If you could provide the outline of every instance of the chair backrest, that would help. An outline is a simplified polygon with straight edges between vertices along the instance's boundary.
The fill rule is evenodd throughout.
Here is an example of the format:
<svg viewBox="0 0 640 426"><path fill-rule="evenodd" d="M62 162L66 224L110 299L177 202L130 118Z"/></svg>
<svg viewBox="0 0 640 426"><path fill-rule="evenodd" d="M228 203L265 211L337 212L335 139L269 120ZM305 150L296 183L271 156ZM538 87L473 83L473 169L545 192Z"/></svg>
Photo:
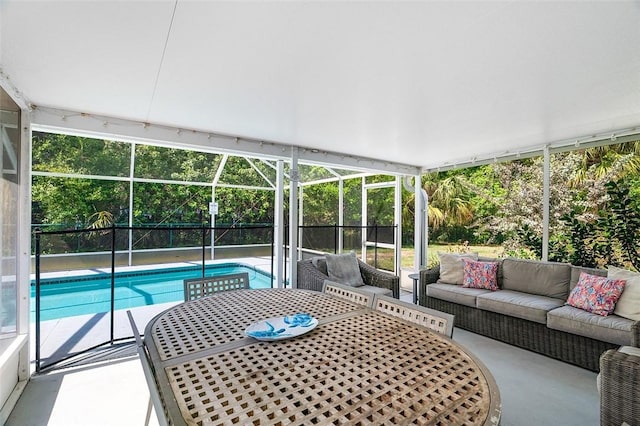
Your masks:
<svg viewBox="0 0 640 426"><path fill-rule="evenodd" d="M146 382L150 392L150 399L157 417L159 426L167 426L168 422L165 416L164 407L162 403L153 371L149 360L148 355L130 310L127 310L128 317L136 342L137 351L141 362Z"/></svg>
<svg viewBox="0 0 640 426"><path fill-rule="evenodd" d="M388 296L380 295L376 295L374 303L374 309L381 312L403 319L450 337L452 337L454 323L454 315L417 305L401 301Z"/></svg>
<svg viewBox="0 0 640 426"><path fill-rule="evenodd" d="M323 292L330 295L347 300L351 302L371 308L375 298L375 294L364 290L360 290L356 287L345 285L328 280L325 280L323 284Z"/></svg>
<svg viewBox="0 0 640 426"><path fill-rule="evenodd" d="M231 274L208 277L188 279L184 279L184 297L186 301L202 298L218 292L232 290L245 289L249 289L249 275L246 271L242 273Z"/></svg>

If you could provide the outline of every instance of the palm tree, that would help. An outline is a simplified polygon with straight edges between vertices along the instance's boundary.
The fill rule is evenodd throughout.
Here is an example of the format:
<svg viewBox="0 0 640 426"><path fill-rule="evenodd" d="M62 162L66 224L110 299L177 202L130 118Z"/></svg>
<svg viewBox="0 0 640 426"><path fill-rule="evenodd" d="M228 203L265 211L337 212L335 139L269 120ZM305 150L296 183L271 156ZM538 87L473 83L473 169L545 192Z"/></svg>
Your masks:
<svg viewBox="0 0 640 426"><path fill-rule="evenodd" d="M431 173L423 176L422 182L429 199L428 212L428 218L429 226L433 229L437 229L442 226L464 225L469 223L473 217L473 208L469 198L465 176L461 174L454 174L448 173L442 176L437 173ZM406 200L403 209L404 221L411 222L415 203L415 194L411 194Z"/></svg>
<svg viewBox="0 0 640 426"><path fill-rule="evenodd" d="M606 181L614 181L630 174L640 174L640 140L632 142L628 142L612 145L607 145L586 149L581 151L582 157L582 165L577 171L571 182L571 186L577 186L586 181L588 177L595 178L599 180L608 177Z"/></svg>

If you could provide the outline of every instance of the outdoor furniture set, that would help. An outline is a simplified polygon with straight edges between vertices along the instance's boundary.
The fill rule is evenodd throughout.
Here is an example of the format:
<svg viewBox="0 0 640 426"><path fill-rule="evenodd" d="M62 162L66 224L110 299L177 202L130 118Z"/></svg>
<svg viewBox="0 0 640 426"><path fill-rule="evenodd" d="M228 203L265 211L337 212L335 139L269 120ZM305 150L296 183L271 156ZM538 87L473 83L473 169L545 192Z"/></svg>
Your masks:
<svg viewBox="0 0 640 426"><path fill-rule="evenodd" d="M147 364L154 405L161 424L280 424L302 425L315 424L455 424L498 425L501 417L500 395L492 375L480 361L458 344L425 324L431 322L431 311L387 296L375 295L350 287L327 284L324 292L295 289L263 289L224 291L171 307L149 322L139 346L143 365Z"/></svg>
<svg viewBox="0 0 640 426"><path fill-rule="evenodd" d="M640 284L626 287L625 292L619 291L617 306L606 291L599 299L615 306L615 312L606 315L587 311L592 307L587 296L594 293L607 276L607 270L577 267L570 264L516 259L500 259L478 258L472 254L459 255L440 252L441 263L433 268L421 271L419 299L420 305L455 315L458 327L595 371L599 371L599 358L605 351L623 346L640 346ZM624 275L627 271L615 269Z"/></svg>

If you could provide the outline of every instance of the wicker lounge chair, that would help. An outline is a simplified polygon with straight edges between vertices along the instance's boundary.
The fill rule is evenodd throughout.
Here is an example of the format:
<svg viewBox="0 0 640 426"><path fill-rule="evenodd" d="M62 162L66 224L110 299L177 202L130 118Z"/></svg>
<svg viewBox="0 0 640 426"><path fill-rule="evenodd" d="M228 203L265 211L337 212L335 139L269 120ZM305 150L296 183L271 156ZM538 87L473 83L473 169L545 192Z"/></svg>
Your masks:
<svg viewBox="0 0 640 426"><path fill-rule="evenodd" d="M619 350L608 350L600 357L600 426L618 426L626 424L630 426L640 425L640 355L636 355L640 350L636 347L624 347Z"/></svg>
<svg viewBox="0 0 640 426"><path fill-rule="evenodd" d="M359 268L365 285L382 289L390 290L393 298L399 298L399 277L390 273L381 271L365 263L358 259ZM297 287L301 289L308 289L318 291L323 291L324 281L330 279L326 271L326 266L323 271L321 263L319 268L313 265L311 258L307 260L301 260L297 262ZM366 287L364 290L369 291Z"/></svg>

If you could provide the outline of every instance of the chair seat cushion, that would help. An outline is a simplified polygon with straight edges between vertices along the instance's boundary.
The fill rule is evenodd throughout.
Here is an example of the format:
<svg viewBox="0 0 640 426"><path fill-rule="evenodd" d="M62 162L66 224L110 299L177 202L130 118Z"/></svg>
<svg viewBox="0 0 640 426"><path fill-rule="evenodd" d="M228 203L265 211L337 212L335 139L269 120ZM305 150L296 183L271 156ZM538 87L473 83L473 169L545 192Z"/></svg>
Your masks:
<svg viewBox="0 0 640 426"><path fill-rule="evenodd" d="M587 337L606 342L623 346L632 344L632 327L634 321L613 314L606 317L588 312L568 305L549 311L547 315L547 326L550 328Z"/></svg>
<svg viewBox="0 0 640 426"><path fill-rule="evenodd" d="M501 290L490 293L479 295L476 302L479 309L490 311L539 323L546 324L547 318L547 313L551 310L562 306L565 301L558 299L544 296L540 296L509 290Z"/></svg>
<svg viewBox="0 0 640 426"><path fill-rule="evenodd" d="M366 291L370 293L376 294L393 296L393 291L390 289L379 287L372 286L368 285L358 286L358 290L361 290Z"/></svg>
<svg viewBox="0 0 640 426"><path fill-rule="evenodd" d="M426 290L427 296L471 307L476 307L476 297L482 294L491 293L491 291L485 289L467 288L454 284L434 283L426 286Z"/></svg>

